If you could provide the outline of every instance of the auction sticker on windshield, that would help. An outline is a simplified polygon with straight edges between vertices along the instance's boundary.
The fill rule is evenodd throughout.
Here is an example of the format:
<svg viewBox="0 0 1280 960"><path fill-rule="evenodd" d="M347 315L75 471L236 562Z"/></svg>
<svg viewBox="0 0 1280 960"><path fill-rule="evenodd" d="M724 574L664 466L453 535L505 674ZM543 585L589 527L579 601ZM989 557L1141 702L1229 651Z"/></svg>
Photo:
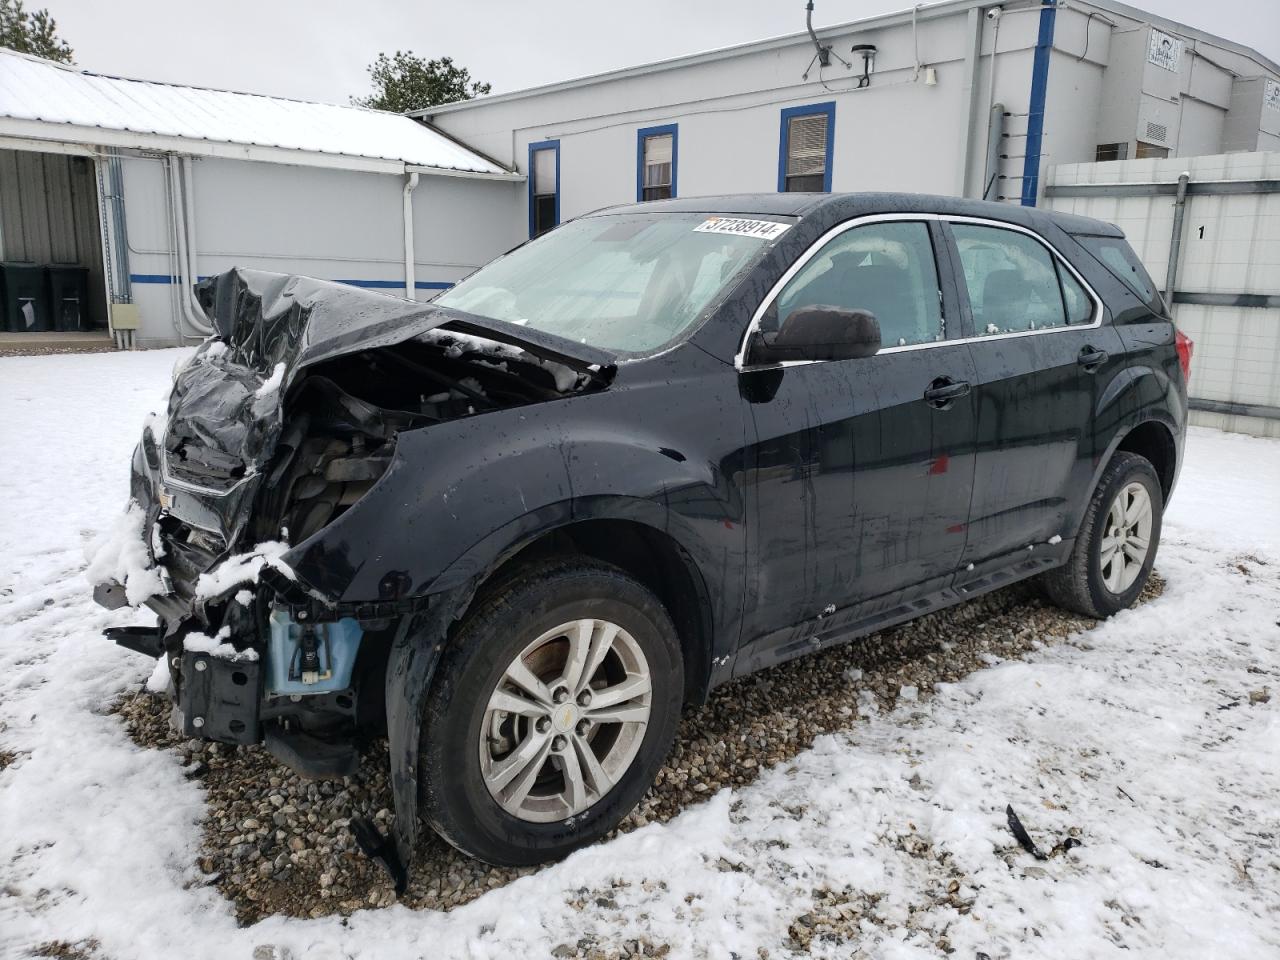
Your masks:
<svg viewBox="0 0 1280 960"><path fill-rule="evenodd" d="M790 228L789 224L770 221L737 218L713 217L706 220L694 228L694 232L714 233L753 237L765 240L772 240Z"/></svg>

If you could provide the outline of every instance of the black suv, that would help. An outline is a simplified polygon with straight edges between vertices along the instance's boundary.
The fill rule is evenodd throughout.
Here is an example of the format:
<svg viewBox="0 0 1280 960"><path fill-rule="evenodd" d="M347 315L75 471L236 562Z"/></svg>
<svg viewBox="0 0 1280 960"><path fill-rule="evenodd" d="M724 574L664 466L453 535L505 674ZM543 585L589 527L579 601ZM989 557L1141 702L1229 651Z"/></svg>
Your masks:
<svg viewBox="0 0 1280 960"><path fill-rule="evenodd" d="M898 194L776 195L676 200L613 208L571 222L491 263L427 305L393 299L332 283L239 270L203 282L197 292L217 332L176 375L166 422L148 427L135 454L130 517L151 561L95 592L108 607L146 598L160 625L109 631L119 643L169 660L176 704L187 735L267 747L285 763L310 776L345 776L367 736L388 735L397 813L392 837L358 821L356 838L403 883L420 816L458 848L495 864L529 864L559 857L607 832L641 797L669 751L681 706L730 679L1037 575L1060 605L1101 618L1132 604L1148 578L1183 449L1190 349L1119 229L1101 222L1007 205Z"/></svg>

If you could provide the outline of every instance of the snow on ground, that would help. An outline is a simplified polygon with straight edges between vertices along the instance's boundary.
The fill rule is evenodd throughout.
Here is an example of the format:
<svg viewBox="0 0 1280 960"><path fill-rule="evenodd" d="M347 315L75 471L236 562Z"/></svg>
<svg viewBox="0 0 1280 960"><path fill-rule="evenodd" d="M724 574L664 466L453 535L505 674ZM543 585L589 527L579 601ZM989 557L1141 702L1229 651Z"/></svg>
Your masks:
<svg viewBox="0 0 1280 960"><path fill-rule="evenodd" d="M268 943L299 957L535 957L591 933L606 943L641 937L671 946L671 957L785 957L828 917L852 939L807 941L815 956L942 957L942 944L967 958L1280 956L1280 443L1193 429L1158 564L1168 584L1162 598L1023 661L1001 663L838 734L739 791L725 791L666 825L651 825L500 888L449 914L387 909L313 921L273 919L245 929L194 867L203 797L169 753L136 748L105 708L119 693L147 681L152 664L100 640L101 628L146 617L95 608L82 575L85 545L110 524L125 502L128 458L146 412L159 409L177 351L0 359L0 504L0 750L14 759L0 773L0 956L22 956L37 943L94 939L103 957L245 957ZM1012 803L1043 850L1076 830L1085 845L1039 863L1015 845L1005 824L1005 805Z"/></svg>

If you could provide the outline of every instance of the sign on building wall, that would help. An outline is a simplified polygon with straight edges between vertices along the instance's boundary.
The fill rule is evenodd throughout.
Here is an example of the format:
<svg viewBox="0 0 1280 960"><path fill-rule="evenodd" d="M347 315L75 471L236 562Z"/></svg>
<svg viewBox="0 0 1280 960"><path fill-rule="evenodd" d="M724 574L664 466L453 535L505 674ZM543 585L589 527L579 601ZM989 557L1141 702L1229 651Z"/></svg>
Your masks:
<svg viewBox="0 0 1280 960"><path fill-rule="evenodd" d="M1148 54L1148 62L1172 72L1178 72L1183 48L1183 40L1158 30L1151 29Z"/></svg>
<svg viewBox="0 0 1280 960"><path fill-rule="evenodd" d="M1280 82L1268 78L1266 82L1264 96L1264 105L1269 108L1280 111Z"/></svg>

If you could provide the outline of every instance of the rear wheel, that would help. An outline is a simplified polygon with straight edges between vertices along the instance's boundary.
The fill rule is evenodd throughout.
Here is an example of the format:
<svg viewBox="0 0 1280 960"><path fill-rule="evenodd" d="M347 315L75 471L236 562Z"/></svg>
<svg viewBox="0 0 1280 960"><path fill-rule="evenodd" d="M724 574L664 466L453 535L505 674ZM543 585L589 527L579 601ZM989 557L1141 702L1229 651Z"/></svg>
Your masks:
<svg viewBox="0 0 1280 960"><path fill-rule="evenodd" d="M665 609L647 589L614 567L588 560L542 563L514 576L467 617L434 681L424 721L421 754L424 814L436 831L464 852L496 865L526 865L557 859L607 833L638 801L663 763L673 738L682 699L683 673L679 641Z"/></svg>
<svg viewBox="0 0 1280 960"><path fill-rule="evenodd" d="M1153 566L1161 531L1163 497L1158 477L1151 463L1136 453L1117 452L1104 471L1088 507L1069 562L1045 575L1044 584L1052 600L1059 606L1100 620L1132 605L1145 586Z"/></svg>

